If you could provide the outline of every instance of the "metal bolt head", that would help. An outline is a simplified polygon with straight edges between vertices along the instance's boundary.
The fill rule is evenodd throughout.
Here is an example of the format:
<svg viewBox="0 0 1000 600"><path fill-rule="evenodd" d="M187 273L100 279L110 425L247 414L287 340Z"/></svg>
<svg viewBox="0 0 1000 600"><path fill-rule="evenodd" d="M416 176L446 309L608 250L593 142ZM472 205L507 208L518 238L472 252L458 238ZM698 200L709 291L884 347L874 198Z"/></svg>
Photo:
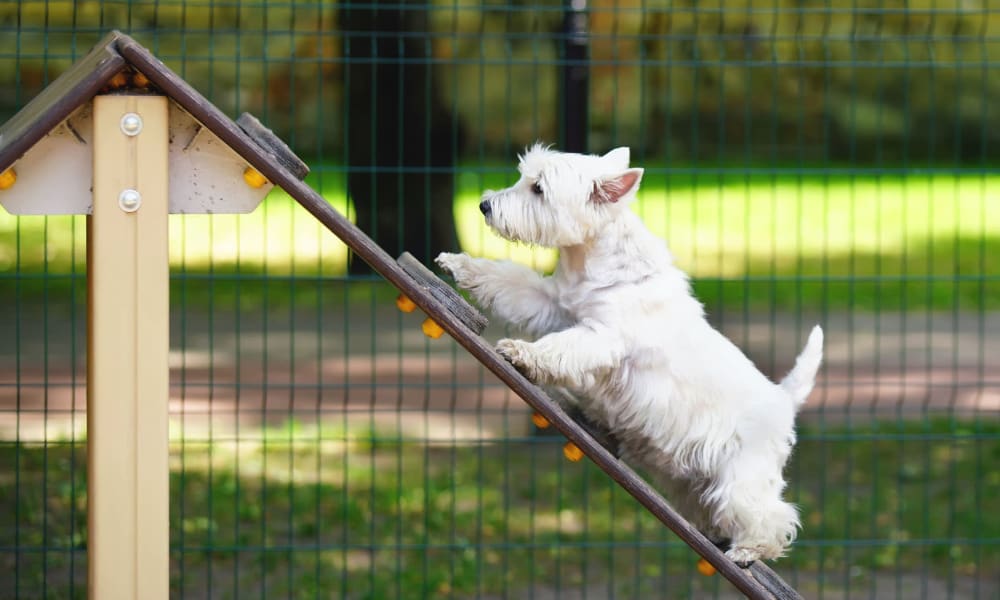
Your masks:
<svg viewBox="0 0 1000 600"><path fill-rule="evenodd" d="M143 125L142 119L138 114L130 112L122 116L120 123L120 127L123 133L128 136L136 136L141 132Z"/></svg>
<svg viewBox="0 0 1000 600"><path fill-rule="evenodd" d="M129 213L137 211L141 205L141 195L135 189L124 189L119 196L119 205L122 210Z"/></svg>

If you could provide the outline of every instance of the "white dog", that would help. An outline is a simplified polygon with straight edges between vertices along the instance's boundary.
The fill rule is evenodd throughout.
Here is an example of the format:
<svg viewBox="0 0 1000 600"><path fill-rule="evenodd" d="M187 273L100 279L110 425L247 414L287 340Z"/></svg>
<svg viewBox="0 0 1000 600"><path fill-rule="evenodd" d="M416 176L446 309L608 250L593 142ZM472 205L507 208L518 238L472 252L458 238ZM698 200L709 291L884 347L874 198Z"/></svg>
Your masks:
<svg viewBox="0 0 1000 600"><path fill-rule="evenodd" d="M506 239L560 249L558 266L551 278L514 263L443 253L436 260L471 295L500 318L523 329L538 340L502 339L496 349L536 384L568 388L589 417L607 426L620 442L623 459L653 472L678 510L715 542L731 544L727 554L738 563L780 557L794 538L799 524L796 508L782 500L784 466L795 442L794 416L812 389L822 354L822 330L815 326L794 368L779 385L768 380L739 349L706 322L702 305L692 295L687 276L675 264L664 242L650 233L627 205L638 189L644 170L629 167L629 150L621 147L602 156L559 153L536 144L520 158L520 181L504 191L485 191L480 207L489 226Z"/></svg>

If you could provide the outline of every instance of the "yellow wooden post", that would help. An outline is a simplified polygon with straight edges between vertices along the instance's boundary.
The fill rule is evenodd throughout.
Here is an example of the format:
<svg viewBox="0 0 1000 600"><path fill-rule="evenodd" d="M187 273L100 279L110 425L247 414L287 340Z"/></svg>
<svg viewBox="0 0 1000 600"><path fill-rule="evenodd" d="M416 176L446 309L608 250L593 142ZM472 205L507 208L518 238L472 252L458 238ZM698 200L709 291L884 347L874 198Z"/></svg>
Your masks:
<svg viewBox="0 0 1000 600"><path fill-rule="evenodd" d="M168 99L160 96L106 95L93 98L93 209L88 221L88 532L88 593L90 598L166 600L169 592L168 440L169 333L168 289Z"/></svg>

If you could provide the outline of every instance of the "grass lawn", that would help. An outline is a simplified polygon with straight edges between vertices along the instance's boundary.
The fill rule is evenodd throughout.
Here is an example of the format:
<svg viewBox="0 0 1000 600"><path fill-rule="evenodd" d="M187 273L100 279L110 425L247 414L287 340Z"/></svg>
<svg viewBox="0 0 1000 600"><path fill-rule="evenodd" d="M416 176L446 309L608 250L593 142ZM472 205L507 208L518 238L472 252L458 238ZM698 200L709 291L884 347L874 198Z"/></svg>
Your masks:
<svg viewBox="0 0 1000 600"><path fill-rule="evenodd" d="M710 308L718 303L757 308L831 308L971 310L1000 307L1000 175L917 174L876 176L704 173L690 175L648 170L635 208L654 232L668 240L679 264L693 275L698 293ZM344 276L348 250L280 190L251 215L177 216L171 217L171 257L175 274ZM47 274L46 278L29 277L20 281L20 294L60 290L69 284L65 273L82 273L85 256L85 221L79 217L14 217L0 214L0 273ZM507 243L487 230L477 209L481 189L510 184L509 174L464 171L458 175L455 214L463 250L475 255L511 258L545 271L554 265L554 252ZM319 173L311 181L336 208L349 214L343 180L339 174ZM240 294L253 296L255 285L244 283ZM5 291L13 290L12 278L0 279Z"/></svg>
<svg viewBox="0 0 1000 600"><path fill-rule="evenodd" d="M656 590L678 599L706 586L727 584L693 574L696 557L587 460L576 465L561 459L561 438L547 437L454 447L435 447L413 440L290 423L239 442L174 440L171 469L172 595L192 594L198 597L333 597L374 598L507 593L519 598L531 586L578 589L584 586L641 597ZM834 587L847 581L861 591L876 574L918 575L935 579L989 577L1000 564L1000 475L992 467L1000 458L1000 424L939 422L876 424L863 429L805 429L788 470L791 498L801 506L803 530L790 556L776 564L783 575L816 581L819 573ZM14 586L63 598L83 589L86 533L85 455L81 445L50 443L47 447L7 444L0 447L0 567L7 574L0 595L9 595Z"/></svg>

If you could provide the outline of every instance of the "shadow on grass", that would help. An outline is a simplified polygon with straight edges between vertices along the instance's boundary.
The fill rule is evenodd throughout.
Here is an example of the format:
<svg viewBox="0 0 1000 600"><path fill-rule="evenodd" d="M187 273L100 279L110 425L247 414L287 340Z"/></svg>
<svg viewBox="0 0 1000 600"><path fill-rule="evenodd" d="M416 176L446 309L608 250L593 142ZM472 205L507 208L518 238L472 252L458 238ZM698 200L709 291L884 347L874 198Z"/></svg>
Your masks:
<svg viewBox="0 0 1000 600"><path fill-rule="evenodd" d="M592 590L595 595L687 597L726 583L694 574L696 557L589 462L574 464L562 461L558 438L539 438L455 447L429 446L420 441L326 428L306 429L293 423L252 439L174 442L171 466L171 586L175 597L396 597L521 595L530 589ZM1000 566L1000 482L993 467L1000 459L1000 425L956 422L881 423L862 429L804 430L788 472L791 497L802 509L803 531L790 556L777 563L778 571L793 579L859 582L888 572L941 579L985 579ZM85 584L85 458L82 444L51 443L46 446L7 443L0 448L0 568L13 575L0 584L0 597L46 590L55 598L82 594Z"/></svg>

